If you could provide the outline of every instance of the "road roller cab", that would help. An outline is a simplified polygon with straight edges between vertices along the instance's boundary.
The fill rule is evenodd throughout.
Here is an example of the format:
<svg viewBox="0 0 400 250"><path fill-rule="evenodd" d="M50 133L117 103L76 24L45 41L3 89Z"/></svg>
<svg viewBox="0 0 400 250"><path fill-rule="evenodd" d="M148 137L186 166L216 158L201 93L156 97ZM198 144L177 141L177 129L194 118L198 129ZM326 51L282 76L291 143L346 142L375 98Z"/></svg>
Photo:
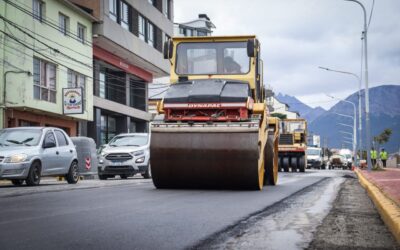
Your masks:
<svg viewBox="0 0 400 250"><path fill-rule="evenodd" d="M171 85L161 102L157 104L158 111L164 114L163 120L152 122L151 159L153 182L157 188L217 188L240 189L261 189L265 183L276 184L277 178L277 153L278 123L276 118L270 117L265 103L264 90L262 79L262 61L260 57L260 44L255 36L236 36L234 37L186 37L169 39L164 46L164 57L171 62Z"/></svg>

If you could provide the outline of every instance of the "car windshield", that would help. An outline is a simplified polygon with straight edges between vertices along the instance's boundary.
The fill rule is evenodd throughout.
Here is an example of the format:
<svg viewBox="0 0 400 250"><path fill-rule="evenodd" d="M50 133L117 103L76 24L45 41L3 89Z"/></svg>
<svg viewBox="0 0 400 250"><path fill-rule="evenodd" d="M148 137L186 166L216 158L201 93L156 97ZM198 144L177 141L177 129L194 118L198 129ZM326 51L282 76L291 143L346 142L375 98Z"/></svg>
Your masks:
<svg viewBox="0 0 400 250"><path fill-rule="evenodd" d="M316 149L307 149L307 154L310 155L320 155L320 150Z"/></svg>
<svg viewBox="0 0 400 250"><path fill-rule="evenodd" d="M0 146L33 146L38 145L42 134L42 130L38 129L14 129L10 130L4 129L5 130L0 130Z"/></svg>
<svg viewBox="0 0 400 250"><path fill-rule="evenodd" d="M129 136L117 136L112 139L109 144L109 146L115 147L124 146L142 146L146 145L148 141L148 137L147 136L143 136L131 135Z"/></svg>
<svg viewBox="0 0 400 250"><path fill-rule="evenodd" d="M185 75L190 74L208 74L245 74L249 73L250 59L247 54L247 42L191 42L189 43L180 43L177 47L177 59L176 73Z"/></svg>

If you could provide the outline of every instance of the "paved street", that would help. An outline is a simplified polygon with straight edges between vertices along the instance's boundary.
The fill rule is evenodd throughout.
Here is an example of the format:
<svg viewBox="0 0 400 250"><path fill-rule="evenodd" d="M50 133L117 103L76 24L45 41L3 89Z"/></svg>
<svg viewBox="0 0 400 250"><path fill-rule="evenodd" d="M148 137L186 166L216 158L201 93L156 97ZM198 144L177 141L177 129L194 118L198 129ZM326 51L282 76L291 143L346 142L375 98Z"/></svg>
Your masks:
<svg viewBox="0 0 400 250"><path fill-rule="evenodd" d="M345 179L340 177L352 173L348 171L309 171L305 173L280 173L279 186L267 188L261 192L253 191L169 190L156 190L151 181L139 178L126 180L92 181L83 181L76 185L58 184L51 184L30 188L1 186L0 191L2 212L0 216L0 240L2 249L53 249L57 248L114 249L180 249L201 246L215 235L219 235L237 223L264 211L272 205L285 209L290 205L279 202L288 197L296 198L305 188L317 183L330 192L321 192L317 190L313 193L322 193L315 198L307 200L315 215L305 227L310 231L305 235L301 233L288 241L296 243L299 236L306 236L297 243L306 246L311 240L311 233L329 211L330 204L334 200L338 185ZM303 231L303 226L296 226L295 230ZM57 191L49 189L54 187Z"/></svg>

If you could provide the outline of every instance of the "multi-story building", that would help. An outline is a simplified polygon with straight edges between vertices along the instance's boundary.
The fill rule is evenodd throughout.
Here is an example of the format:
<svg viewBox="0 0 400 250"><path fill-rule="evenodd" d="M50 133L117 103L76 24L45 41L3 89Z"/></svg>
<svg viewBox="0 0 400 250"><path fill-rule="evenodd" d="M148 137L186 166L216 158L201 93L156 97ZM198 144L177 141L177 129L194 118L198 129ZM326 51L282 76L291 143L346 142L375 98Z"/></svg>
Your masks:
<svg viewBox="0 0 400 250"><path fill-rule="evenodd" d="M70 0L91 12L100 21L94 24L93 32L94 82L94 121L87 123L87 135L95 139L98 144L106 143L110 138L119 133L128 132L142 132L147 131L151 117L147 109L148 83L152 82L153 78L163 77L169 74L169 62L163 59L162 50L164 41L173 34L173 0Z"/></svg>
<svg viewBox="0 0 400 250"><path fill-rule="evenodd" d="M174 26L174 36L183 36L187 37L200 36L211 36L213 30L211 30L217 28L216 27L211 21L209 17L205 14L199 14L197 19L188 22L182 23L175 23Z"/></svg>
<svg viewBox="0 0 400 250"><path fill-rule="evenodd" d="M276 97L272 95L267 97L267 104L272 114L281 114L285 115L287 119L296 119L300 117L299 113L297 112L289 111L289 105L285 103L279 101Z"/></svg>
<svg viewBox="0 0 400 250"><path fill-rule="evenodd" d="M0 128L20 126L54 126L62 128L71 135L77 135L80 128L79 124L93 120L92 75L93 66L92 49L92 22L97 20L92 16L67 0L21 0L7 1L0 1L0 83L1 89L0 102ZM70 91L65 88L76 88Z"/></svg>

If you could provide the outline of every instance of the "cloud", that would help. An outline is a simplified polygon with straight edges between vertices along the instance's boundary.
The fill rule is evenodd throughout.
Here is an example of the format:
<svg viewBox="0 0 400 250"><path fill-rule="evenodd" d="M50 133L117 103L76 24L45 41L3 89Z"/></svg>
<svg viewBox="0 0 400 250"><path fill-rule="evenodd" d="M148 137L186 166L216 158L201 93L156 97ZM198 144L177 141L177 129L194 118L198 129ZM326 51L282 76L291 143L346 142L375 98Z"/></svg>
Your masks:
<svg viewBox="0 0 400 250"><path fill-rule="evenodd" d="M195 19L199 13L206 13L216 26L215 35L228 35L257 34L262 45L262 57L264 61L265 82L273 87L274 91L296 96L300 99L314 102L311 106L322 106L327 108L334 104L323 93L328 93L343 98L358 90L358 82L350 76L319 70L318 65L356 73L361 76L361 33L363 26L363 17L362 10L357 4L340 0L296 0L288 1L266 0L174 0L175 10L175 22L183 22ZM369 76L370 86L375 86L383 84L400 84L400 31L400 20L397 15L400 11L400 0L390 0L380 1L376 0L373 15L369 29L368 36ZM362 0L367 9L369 16L373 0Z"/></svg>

